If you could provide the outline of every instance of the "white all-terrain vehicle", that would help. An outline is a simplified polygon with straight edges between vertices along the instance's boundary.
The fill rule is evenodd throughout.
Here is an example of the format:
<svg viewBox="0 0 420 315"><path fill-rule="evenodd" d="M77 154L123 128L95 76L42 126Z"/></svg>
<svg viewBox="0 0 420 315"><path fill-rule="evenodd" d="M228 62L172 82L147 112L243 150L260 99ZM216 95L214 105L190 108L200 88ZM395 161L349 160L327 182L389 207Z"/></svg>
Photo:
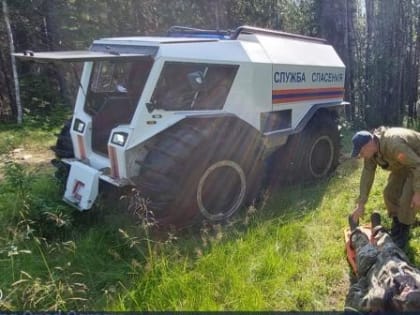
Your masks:
<svg viewBox="0 0 420 315"><path fill-rule="evenodd" d="M133 187L149 201L148 207L160 224L182 225L198 217L213 221L223 220L231 216L247 202L253 200L259 191L267 157L280 148L284 158L274 161L295 169L295 174L306 179L325 178L338 164L339 149L338 110L343 107L345 67L333 47L321 39L290 34L271 30L243 26L231 32L208 31L174 26L165 37L121 37L95 40L88 51L50 52L27 52L15 55L23 59L51 62L66 61L85 62L72 121L65 125L58 139L55 151L58 159L69 168L64 200L80 210L90 210L97 198L101 180L118 187Z"/></svg>

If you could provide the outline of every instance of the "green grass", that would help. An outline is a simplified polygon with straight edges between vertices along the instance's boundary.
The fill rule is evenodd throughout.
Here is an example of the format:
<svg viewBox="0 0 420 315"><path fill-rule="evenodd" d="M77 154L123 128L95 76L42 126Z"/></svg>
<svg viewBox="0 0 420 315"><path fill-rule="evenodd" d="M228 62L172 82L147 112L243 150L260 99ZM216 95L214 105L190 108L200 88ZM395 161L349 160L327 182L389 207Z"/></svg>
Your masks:
<svg viewBox="0 0 420 315"><path fill-rule="evenodd" d="M70 116L69 111L62 106L61 107L57 107L52 110L52 114L46 115L32 116L26 115L24 123L21 126L14 123L4 123L0 124L0 155L9 153L10 151L19 147L24 147L28 149L37 149L37 148L45 150L55 143L56 139L56 134L60 130L64 120Z"/></svg>
<svg viewBox="0 0 420 315"><path fill-rule="evenodd" d="M305 310L309 311L342 310L349 284L350 270L344 252L343 230L347 225L347 216L353 209L358 192L361 162L347 160L342 163L332 178L311 186L274 187L268 192L266 201L261 207L246 209L226 225L196 227L176 234L150 235L147 228L134 224L126 214L101 206L91 212L80 213L62 203L60 187L54 178L52 167L37 169L12 163L3 169L0 187L0 288L3 296L0 302L0 310L55 310L60 309L124 311L133 310L207 310L211 311L234 310ZM54 141L57 129L25 127L0 130L0 148L3 152L24 145L39 150L46 150ZM385 213L381 194L388 174L378 171L365 218L376 208ZM410 250L411 259L417 264L420 251L419 231L414 229ZM344 150L349 152L349 136L344 137Z"/></svg>

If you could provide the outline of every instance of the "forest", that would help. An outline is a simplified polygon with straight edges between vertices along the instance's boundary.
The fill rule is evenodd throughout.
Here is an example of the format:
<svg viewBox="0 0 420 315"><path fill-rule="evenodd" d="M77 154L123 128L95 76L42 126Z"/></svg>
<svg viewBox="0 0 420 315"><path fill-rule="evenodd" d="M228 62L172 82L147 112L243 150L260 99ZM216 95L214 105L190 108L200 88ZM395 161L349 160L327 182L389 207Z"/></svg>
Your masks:
<svg viewBox="0 0 420 315"><path fill-rule="evenodd" d="M356 127L372 128L382 124L387 125L415 124L417 120L418 76L420 41L420 0L414 0L261 0L257 1L209 0L94 0L90 1L72 0L2 0L3 18L0 24L0 121L21 121L21 112L36 114L45 112L56 106L71 106L74 99L80 65L55 67L51 66L38 67L16 62L16 75L19 80L20 97L17 97L11 52L71 50L88 48L93 39L112 36L152 35L164 34L172 24L207 29L233 30L242 24L324 38L333 45L346 65L346 100L352 104L346 111L346 119Z"/></svg>
<svg viewBox="0 0 420 315"><path fill-rule="evenodd" d="M355 129L375 128L380 125L407 126L420 131L419 109L420 0L58 0L0 0L2 9L0 24L0 268L0 311L36 310L41 311L247 311L343 311L352 281L357 277L346 260L344 232L359 189L362 161L350 158L351 137ZM128 208L118 209L104 195L99 198L94 211L79 212L62 201L64 185L59 171L49 162L54 156L52 148L68 124L62 128L74 105L82 68L80 63L56 64L25 63L13 58L13 52L86 50L94 39L116 36L164 35L174 25L206 29L234 31L240 25L246 25L323 38L333 45L346 66L345 83L345 101L349 102L341 122L341 152L339 164L331 176L310 184L268 185L263 189L259 202L253 203L225 222L214 224L206 222L180 230L157 231L145 220L134 220ZM382 192L387 182L387 172L378 168L364 220L374 211L386 212ZM413 228L406 254L414 266L420 266L420 228ZM383 215L384 226L390 226L392 219Z"/></svg>

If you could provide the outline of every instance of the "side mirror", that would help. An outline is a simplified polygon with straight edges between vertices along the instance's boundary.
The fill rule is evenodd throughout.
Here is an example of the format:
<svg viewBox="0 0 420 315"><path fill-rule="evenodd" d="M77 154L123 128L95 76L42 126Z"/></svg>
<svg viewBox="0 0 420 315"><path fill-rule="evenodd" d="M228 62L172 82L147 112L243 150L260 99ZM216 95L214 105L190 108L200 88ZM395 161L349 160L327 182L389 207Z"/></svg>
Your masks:
<svg viewBox="0 0 420 315"><path fill-rule="evenodd" d="M148 111L148 113L152 113L154 110L155 108L156 110L156 104L157 106L156 100L151 100L145 104Z"/></svg>
<svg viewBox="0 0 420 315"><path fill-rule="evenodd" d="M205 79L203 73L200 71L196 71L194 72L188 73L187 78L188 76L188 80L192 88L196 91L200 91L204 89L205 87Z"/></svg>

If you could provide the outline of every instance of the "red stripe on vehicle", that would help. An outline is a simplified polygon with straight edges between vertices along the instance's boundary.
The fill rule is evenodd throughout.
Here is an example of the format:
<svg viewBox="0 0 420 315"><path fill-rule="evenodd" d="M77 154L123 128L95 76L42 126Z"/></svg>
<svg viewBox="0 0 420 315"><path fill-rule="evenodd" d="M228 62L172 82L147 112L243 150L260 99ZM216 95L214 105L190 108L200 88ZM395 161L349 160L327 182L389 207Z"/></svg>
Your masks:
<svg viewBox="0 0 420 315"><path fill-rule="evenodd" d="M80 154L80 158L83 160L86 159L87 156L85 147L84 140L82 135L77 135L77 143L79 150Z"/></svg>
<svg viewBox="0 0 420 315"><path fill-rule="evenodd" d="M344 95L344 88L323 88L301 89L275 90L273 90L272 95L272 100L273 104L286 103L302 101L309 100L323 99L340 98L342 99Z"/></svg>
<svg viewBox="0 0 420 315"><path fill-rule="evenodd" d="M117 178L121 177L119 175L119 170L117 156L116 149L112 146L108 145L108 152L111 164L111 177L119 179Z"/></svg>

